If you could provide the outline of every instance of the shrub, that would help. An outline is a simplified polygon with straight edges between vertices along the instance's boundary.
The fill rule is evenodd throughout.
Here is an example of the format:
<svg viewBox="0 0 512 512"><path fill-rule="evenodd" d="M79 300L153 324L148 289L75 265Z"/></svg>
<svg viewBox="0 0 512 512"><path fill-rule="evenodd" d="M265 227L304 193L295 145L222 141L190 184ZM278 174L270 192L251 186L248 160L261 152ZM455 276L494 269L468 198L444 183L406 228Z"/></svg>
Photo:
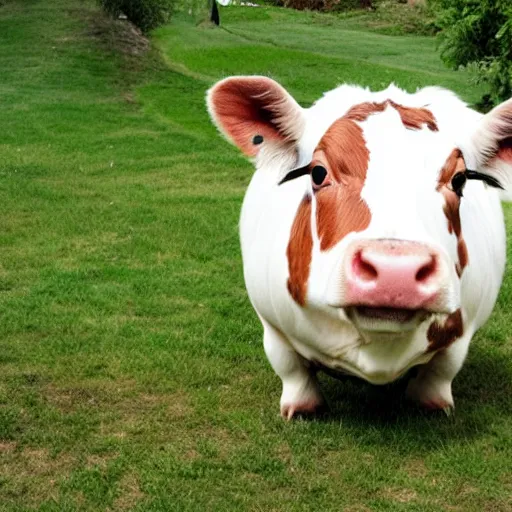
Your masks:
<svg viewBox="0 0 512 512"><path fill-rule="evenodd" d="M306 10L336 11L344 11L358 9L366 9L372 7L372 0L283 0L284 6L300 10Z"/></svg>
<svg viewBox="0 0 512 512"><path fill-rule="evenodd" d="M102 8L111 15L115 17L122 13L126 15L129 20L137 26L145 33L158 26L167 22L171 16L174 0L97 0Z"/></svg>
<svg viewBox="0 0 512 512"><path fill-rule="evenodd" d="M512 96L512 3L508 0L431 0L438 13L437 25L441 28L440 38L441 56L444 62L456 69L460 67L465 67L475 70L479 81L488 84L490 91L489 97L492 103L498 103Z"/></svg>
<svg viewBox="0 0 512 512"><path fill-rule="evenodd" d="M284 0L284 6L294 9L301 10L322 10L324 2L323 0Z"/></svg>

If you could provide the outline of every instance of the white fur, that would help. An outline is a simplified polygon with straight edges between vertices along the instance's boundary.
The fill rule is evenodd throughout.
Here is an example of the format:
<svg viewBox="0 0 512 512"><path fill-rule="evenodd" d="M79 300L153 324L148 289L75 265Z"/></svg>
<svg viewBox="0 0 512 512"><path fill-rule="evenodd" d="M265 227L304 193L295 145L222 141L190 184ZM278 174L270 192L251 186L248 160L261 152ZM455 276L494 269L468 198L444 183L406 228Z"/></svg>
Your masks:
<svg viewBox="0 0 512 512"><path fill-rule="evenodd" d="M301 137L296 146L296 156L263 146L256 160L257 167L246 194L241 212L240 231L245 279L249 297L263 324L265 351L274 369L283 381L282 412L288 418L304 404L321 404L322 400L314 375L307 366L313 360L332 369L348 372L378 385L393 381L414 365L425 364L417 377L409 385L408 395L429 407L453 407L451 382L462 366L472 336L490 315L500 287L504 269L506 244L503 217L498 193L479 182L467 182L460 210L463 233L468 249L469 263L460 280L454 269L458 258L456 237L448 232L443 197L436 189L440 169L453 148L461 148L469 166L481 163L492 142L492 117L483 117L470 109L451 92L435 87L424 88L412 95L393 86L376 93L359 87L343 85L326 94L309 109L301 109L300 115L305 121ZM313 250L306 307L300 307L287 291L288 265L286 253L292 225L299 205L304 195L312 190L309 175L279 186L278 182L291 168L310 163L314 149L329 126L356 104L368 101L384 101L389 99L408 107L426 107L434 114L440 131L405 129L395 108L389 107L361 124L370 154L369 167L362 194L372 213L371 223L365 231L350 234L329 251L321 252L312 215ZM431 321L421 323L415 330L398 333L360 332L343 311L329 306L340 300L339 278L344 250L354 239L395 238L423 242L437 248L446 268L445 290L446 304L451 311L461 308L464 321L464 336L440 354L428 353L426 332ZM215 112L214 99L209 95L210 112Z"/></svg>

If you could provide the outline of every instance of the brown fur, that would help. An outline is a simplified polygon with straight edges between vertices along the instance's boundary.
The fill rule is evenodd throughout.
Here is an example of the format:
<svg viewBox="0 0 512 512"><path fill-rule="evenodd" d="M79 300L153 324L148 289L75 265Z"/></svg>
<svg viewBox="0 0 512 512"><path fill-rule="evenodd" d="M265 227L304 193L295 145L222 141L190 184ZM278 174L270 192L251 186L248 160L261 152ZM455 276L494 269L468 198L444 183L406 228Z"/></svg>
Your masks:
<svg viewBox="0 0 512 512"><path fill-rule="evenodd" d="M428 352L437 351L446 348L463 335L463 323L461 310L459 309L453 313L450 314L442 325L435 321L430 325L427 334L427 338L429 341Z"/></svg>
<svg viewBox="0 0 512 512"><path fill-rule="evenodd" d="M325 166L328 171L329 186L321 187L315 194L317 202L317 227L321 250L325 251L331 248L351 232L364 230L370 224L371 216L368 206L360 196L366 175L369 158L369 152L364 141L362 129L352 120L341 118L332 125L321 140L314 154L313 163ZM307 195L300 205L293 225L287 251L289 270L288 290L298 304L304 305L307 291L307 283L311 261L312 244L311 227L311 198Z"/></svg>
<svg viewBox="0 0 512 512"><path fill-rule="evenodd" d="M362 122L366 120L369 116L375 113L382 112L386 109L387 102L378 103L376 102L364 102L351 107L344 117L346 119Z"/></svg>
<svg viewBox="0 0 512 512"><path fill-rule="evenodd" d="M222 129L246 155L254 157L260 148L252 143L255 135L262 135L265 141L294 141L304 125L299 115L300 110L297 105L284 89L271 79L260 77L247 77L249 78L227 80L214 87L211 94L211 101L214 108L214 117Z"/></svg>
<svg viewBox="0 0 512 512"><path fill-rule="evenodd" d="M460 198L451 189L451 180L456 173L465 170L466 166L460 149L454 149L446 161L440 173L438 183L437 190L443 194L445 201L444 212L448 222L448 230L457 237L457 246L459 263L455 267L460 278L464 269L468 265L469 258L466 244L462 234L462 229L460 217Z"/></svg>
<svg viewBox="0 0 512 512"><path fill-rule="evenodd" d="M289 276L287 284L288 290L290 294L297 303L304 307L306 301L307 287L307 283L309 276L312 254L313 243L311 229L311 196L306 195L300 204L292 227L291 234L287 250L287 254L289 270Z"/></svg>
<svg viewBox="0 0 512 512"><path fill-rule="evenodd" d="M370 223L371 215L367 205L360 195L366 176L369 158L369 152L364 141L362 129L355 123L349 119L341 118L332 125L321 140L318 147L318 152L325 160L324 164L328 168L331 179L331 185L316 191L317 209L317 226L321 250L327 250L331 248L351 232L364 230Z"/></svg>
<svg viewBox="0 0 512 512"><path fill-rule="evenodd" d="M396 109L400 115L403 125L410 129L422 129L425 124L431 131L438 131L437 121L431 111L425 108L406 107L394 102L390 99L380 103L374 102L367 102L356 105L351 108L344 117L353 120L362 122L366 120L370 115L384 111L388 105Z"/></svg>
<svg viewBox="0 0 512 512"><path fill-rule="evenodd" d="M437 121L431 111L425 108L420 108L406 107L393 102L390 99L389 103L398 111L405 126L412 129L421 129L425 125L432 131L438 131Z"/></svg>

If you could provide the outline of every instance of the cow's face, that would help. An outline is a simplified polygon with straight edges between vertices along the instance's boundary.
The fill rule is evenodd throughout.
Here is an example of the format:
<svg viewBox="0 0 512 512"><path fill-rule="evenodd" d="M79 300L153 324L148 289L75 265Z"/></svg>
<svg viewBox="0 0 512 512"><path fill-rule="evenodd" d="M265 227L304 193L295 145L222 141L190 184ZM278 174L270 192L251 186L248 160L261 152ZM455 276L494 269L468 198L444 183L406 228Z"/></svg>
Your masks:
<svg viewBox="0 0 512 512"><path fill-rule="evenodd" d="M355 103L327 121L325 115L315 118L315 108L306 114L279 85L265 77L227 79L210 91L209 104L212 116L224 133L249 155L256 156L261 167L268 164L270 156L276 169L276 186L286 189L290 181L298 179L303 186L303 196L296 212L287 247L289 275L287 284L290 295L299 306L320 309L354 323L361 330L393 331L413 329L429 315L440 313L448 315L446 324L453 335L461 335L460 280L471 259L466 246L459 213L466 194L471 201L480 185L474 179L496 187L511 170L512 103L508 102L486 116L475 126L473 136L461 146L456 144L454 134L441 131L433 114L426 108L413 108L390 101ZM307 163L290 170L290 161Z"/></svg>
<svg viewBox="0 0 512 512"><path fill-rule="evenodd" d="M462 154L443 139L431 113L424 109L406 109L390 102L377 104L359 104L332 123L315 147L310 164L292 171L291 177L303 173L310 178L304 180L305 192L291 232L287 255L290 263L289 291L298 304L330 308L354 321L360 329L373 330L412 329L430 313L453 313L459 306L459 279L469 261L459 219L460 202L465 178L454 176L466 168ZM312 251L303 252L303 241L310 238ZM287 187L286 176L281 186Z"/></svg>

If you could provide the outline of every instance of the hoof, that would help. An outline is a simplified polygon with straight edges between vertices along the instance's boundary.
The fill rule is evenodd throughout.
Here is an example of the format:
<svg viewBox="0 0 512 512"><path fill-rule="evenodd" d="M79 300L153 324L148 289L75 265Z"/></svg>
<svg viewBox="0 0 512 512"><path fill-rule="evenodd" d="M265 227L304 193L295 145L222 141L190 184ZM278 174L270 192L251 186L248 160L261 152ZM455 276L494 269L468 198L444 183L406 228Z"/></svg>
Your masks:
<svg viewBox="0 0 512 512"><path fill-rule="evenodd" d="M292 404L285 404L281 406L281 416L288 421L295 417L300 416L311 416L319 414L326 410L326 404L322 401L315 400L306 401Z"/></svg>
<svg viewBox="0 0 512 512"><path fill-rule="evenodd" d="M447 417L450 417L454 411L454 405L446 402L442 400L436 401L431 400L426 402L420 402L419 405L423 408L432 411L441 410L445 413Z"/></svg>
<svg viewBox="0 0 512 512"><path fill-rule="evenodd" d="M422 379L412 379L409 383L406 393L407 397L421 407L428 410L443 410L447 416L451 415L454 409L454 405L450 381L441 381Z"/></svg>

